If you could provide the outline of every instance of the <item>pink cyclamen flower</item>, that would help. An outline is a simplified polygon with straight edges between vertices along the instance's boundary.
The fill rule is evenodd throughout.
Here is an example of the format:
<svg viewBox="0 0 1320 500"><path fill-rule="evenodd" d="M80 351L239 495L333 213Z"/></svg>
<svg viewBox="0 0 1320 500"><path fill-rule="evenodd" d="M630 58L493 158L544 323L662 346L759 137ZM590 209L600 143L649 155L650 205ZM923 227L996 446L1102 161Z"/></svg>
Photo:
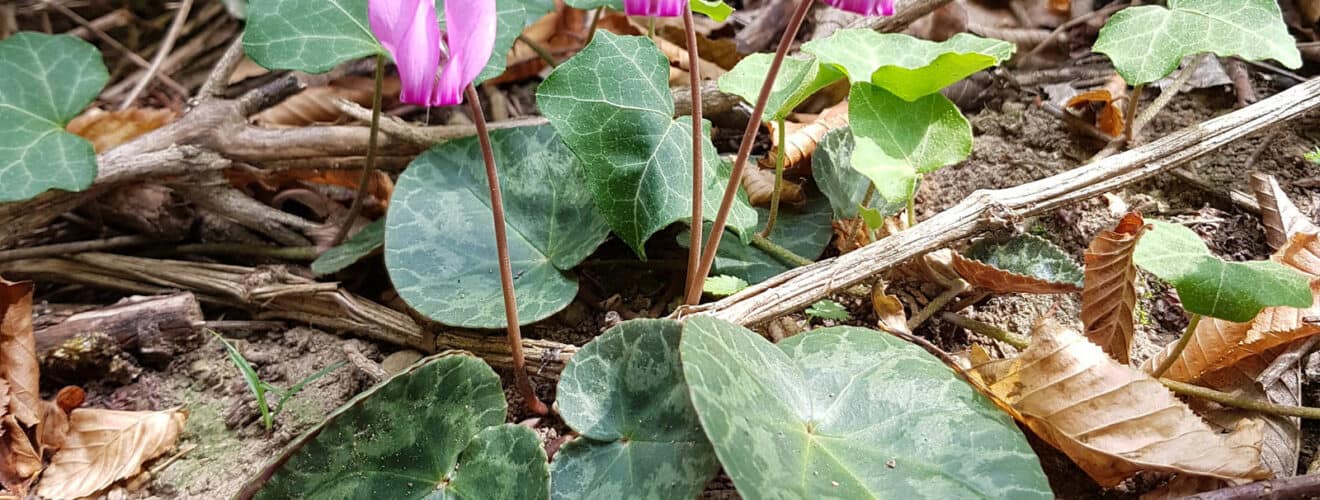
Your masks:
<svg viewBox="0 0 1320 500"><path fill-rule="evenodd" d="M464 91L483 70L493 51L497 25L495 0L445 0L446 33L440 30L433 0L368 0L368 14L371 30L396 63L402 86L400 101L407 103L428 106L450 106L462 103Z"/></svg>
<svg viewBox="0 0 1320 500"><path fill-rule="evenodd" d="M836 8L855 13L868 16L890 16L894 15L894 0L822 0L827 4Z"/></svg>
<svg viewBox="0 0 1320 500"><path fill-rule="evenodd" d="M670 17L677 17L683 15L684 9L688 8L689 0L624 0L624 13L631 16Z"/></svg>

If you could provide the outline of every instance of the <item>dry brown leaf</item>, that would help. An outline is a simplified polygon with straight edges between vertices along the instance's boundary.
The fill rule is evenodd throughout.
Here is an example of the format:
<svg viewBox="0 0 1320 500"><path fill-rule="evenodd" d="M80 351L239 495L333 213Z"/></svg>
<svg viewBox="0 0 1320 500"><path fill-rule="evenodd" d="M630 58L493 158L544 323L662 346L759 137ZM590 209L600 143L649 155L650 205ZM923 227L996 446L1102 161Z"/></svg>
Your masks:
<svg viewBox="0 0 1320 500"><path fill-rule="evenodd" d="M952 266L961 277L969 283L979 288L996 293L1060 294L1080 291L1074 284L1048 281L1033 277L1002 270L981 262L953 252Z"/></svg>
<svg viewBox="0 0 1320 500"><path fill-rule="evenodd" d="M62 447L66 441L70 426L68 416L56 403L50 401L42 400L39 406L41 421L36 427L36 447L40 455L45 456L56 451Z"/></svg>
<svg viewBox="0 0 1320 500"><path fill-rule="evenodd" d="M1320 0L1296 0L1295 2L1300 12L1308 22L1315 23L1320 20Z"/></svg>
<svg viewBox="0 0 1320 500"><path fill-rule="evenodd" d="M912 334L907 325L907 316L902 303L896 296L888 294L883 283L878 283L872 287L871 296L873 309L877 317L880 328L887 331Z"/></svg>
<svg viewBox="0 0 1320 500"><path fill-rule="evenodd" d="M1284 353L1297 348L1308 350L1311 346L1309 340L1302 340L1286 346L1280 346L1260 354L1252 355L1228 367L1205 375L1201 382L1204 386L1238 396L1285 406L1302 406L1301 389L1302 385L1300 355L1279 357ZM1262 446L1262 461L1278 478L1295 476L1301 442L1300 419L1223 406L1202 400L1191 399L1192 407L1215 428L1226 429L1245 417L1264 421L1265 431ZM1274 380L1263 380L1262 376L1273 363L1280 359L1288 365Z"/></svg>
<svg viewBox="0 0 1320 500"><path fill-rule="evenodd" d="M225 173L227 179L233 187L246 188L256 185L269 192L283 192L290 189L298 189L301 182L338 186L353 190L357 189L361 175L361 170L339 170L291 169L274 171L253 169L249 170L229 169ZM386 172L377 171L373 177L373 182L367 192L378 201L381 206L387 207L394 188L393 182Z"/></svg>
<svg viewBox="0 0 1320 500"><path fill-rule="evenodd" d="M1272 250L1277 251L1286 244L1290 236L1302 232L1319 233L1320 228L1301 212L1282 189L1273 176L1261 173L1254 173L1251 177L1251 184L1261 212L1261 217L1265 230L1267 242Z"/></svg>
<svg viewBox="0 0 1320 500"><path fill-rule="evenodd" d="M1080 316L1085 327L1085 336L1120 363L1129 364L1134 330L1133 314L1137 301L1135 286L1137 270L1133 262L1133 255L1140 237L1147 227L1139 214L1132 212L1123 217L1114 230L1101 232L1091 243L1084 255L1085 269Z"/></svg>
<svg viewBox="0 0 1320 500"><path fill-rule="evenodd" d="M1107 89L1098 89L1081 93L1069 99L1066 107L1087 111L1094 115L1094 121L1097 128L1109 135L1116 137L1124 133L1124 124L1123 111L1114 102L1114 97Z"/></svg>
<svg viewBox="0 0 1320 500"><path fill-rule="evenodd" d="M755 206L769 206L773 195L775 182L775 175L773 170L767 170L759 168L750 168L745 170L742 180L742 184L748 195L750 203ZM801 186L786 179L781 183L781 203L801 203L805 201L805 195Z"/></svg>
<svg viewBox="0 0 1320 500"><path fill-rule="evenodd" d="M1071 4L1071 0L1048 0L1048 8L1053 12L1060 15L1067 15L1071 14L1072 5Z"/></svg>
<svg viewBox="0 0 1320 500"><path fill-rule="evenodd" d="M1251 322L1237 323L1208 317L1201 320L1183 352L1163 377L1186 382L1196 382L1205 374L1234 364L1243 359L1281 345L1320 333L1320 325L1306 321L1307 317L1320 315L1320 236L1310 233L1299 233L1271 258L1310 275L1312 295L1317 300L1308 308L1275 307L1265 308ZM1175 347L1171 343L1164 351L1156 354L1142 366L1148 372L1163 363Z"/></svg>
<svg viewBox="0 0 1320 500"><path fill-rule="evenodd" d="M41 471L42 463L40 457L22 428L12 415L2 415L0 419L0 485L21 497L26 495L27 488L35 477Z"/></svg>
<svg viewBox="0 0 1320 500"><path fill-rule="evenodd" d="M524 30L523 37L533 42L550 54L552 58L562 61L580 49L587 39L586 11L566 7L562 1L557 1L556 10L538 20ZM520 41L514 44L506 59L506 72L488 82L493 84L522 81L537 75L548 65L532 47Z"/></svg>
<svg viewBox="0 0 1320 500"><path fill-rule="evenodd" d="M1147 374L1117 362L1076 331L1045 318L1034 327L1030 346L1013 360L1011 368L990 384L990 393L1018 411L1027 427L1069 456L1101 486L1112 487L1138 471L1154 470L1216 477L1235 481L1268 478L1271 472L1261 463L1261 423L1244 420L1231 435L1219 435L1160 383Z"/></svg>
<svg viewBox="0 0 1320 500"><path fill-rule="evenodd" d="M57 499L90 496L121 479L133 476L141 472L143 463L162 454L175 444L186 422L187 414L182 408L152 412L136 412L93 409L77 409L70 416L70 430L64 447L54 455L38 487L39 495Z"/></svg>
<svg viewBox="0 0 1320 500"><path fill-rule="evenodd" d="M311 87L253 116L252 121L259 125L270 127L298 127L315 124L335 123L347 118L336 103L336 99L344 99L365 107L371 107L374 90L374 78L355 76L348 76L336 79L325 86ZM393 98L399 94L400 84L398 78L386 78L383 83L382 96Z"/></svg>
<svg viewBox="0 0 1320 500"><path fill-rule="evenodd" d="M0 377L8 383L10 396L8 410L22 425L33 426L39 421L38 405L40 400L39 391L39 367L35 350L35 340L32 324L32 300L33 284L29 281L14 283L0 279Z"/></svg>
<svg viewBox="0 0 1320 500"><path fill-rule="evenodd" d="M102 153L167 124L175 119L177 115L173 110L163 109L134 108L112 111L105 111L98 108L91 108L71 121L66 128L70 132L85 138L93 144L95 152Z"/></svg>
<svg viewBox="0 0 1320 500"><path fill-rule="evenodd" d="M829 131L849 126L848 101L844 100L822 111L811 123L805 124L786 123L785 169L804 176L809 171L811 156L817 148L819 142ZM767 127L771 128L772 149L757 162L764 169L773 170L779 150L778 135L774 130L774 123L767 122Z"/></svg>

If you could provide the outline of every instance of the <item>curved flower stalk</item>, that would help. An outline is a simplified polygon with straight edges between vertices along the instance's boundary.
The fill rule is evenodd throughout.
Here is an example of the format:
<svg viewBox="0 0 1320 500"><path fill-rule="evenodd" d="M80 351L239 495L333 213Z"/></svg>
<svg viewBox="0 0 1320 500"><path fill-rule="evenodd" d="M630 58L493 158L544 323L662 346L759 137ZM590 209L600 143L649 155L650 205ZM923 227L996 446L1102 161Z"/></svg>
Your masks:
<svg viewBox="0 0 1320 500"><path fill-rule="evenodd" d="M549 409L537 397L523 366L522 342L515 298L502 199L497 170L483 112L473 83L492 55L497 29L495 0L446 0L444 4L447 32L440 31L434 2L430 0L368 0L368 14L371 30L396 63L402 87L400 101L425 106L450 106L463 103L466 97L477 130L488 180L507 324L507 334L514 366L514 382L531 412L547 414ZM374 140L378 127L380 85L378 78L369 157L374 157ZM369 159L360 190L366 187L373 164ZM353 207L360 207L360 194ZM350 221L357 217L350 209ZM381 73L378 59L378 77Z"/></svg>
<svg viewBox="0 0 1320 500"><path fill-rule="evenodd" d="M703 283L711 270L725 226L762 119L763 114L782 63L814 0L801 0L784 32L761 89L744 133L735 161L710 233L709 241L705 243L695 280L698 284ZM892 15L894 11L894 0L823 0L827 5L865 15ZM700 297L701 289L699 285L695 289L689 288L685 302L690 305L697 303Z"/></svg>

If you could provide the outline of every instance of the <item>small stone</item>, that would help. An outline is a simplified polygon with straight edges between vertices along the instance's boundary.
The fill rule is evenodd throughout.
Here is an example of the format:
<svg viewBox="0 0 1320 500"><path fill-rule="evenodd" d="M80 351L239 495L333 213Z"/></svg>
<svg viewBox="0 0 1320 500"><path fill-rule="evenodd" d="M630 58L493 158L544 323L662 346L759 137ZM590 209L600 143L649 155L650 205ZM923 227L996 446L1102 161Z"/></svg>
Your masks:
<svg viewBox="0 0 1320 500"><path fill-rule="evenodd" d="M896 468L896 460L891 458L891 459L887 460L885 464L888 468L892 469Z"/></svg>
<svg viewBox="0 0 1320 500"><path fill-rule="evenodd" d="M402 350L393 353L386 357L381 363L382 368L390 375L394 375L399 373L411 366L423 357L420 352L413 350Z"/></svg>

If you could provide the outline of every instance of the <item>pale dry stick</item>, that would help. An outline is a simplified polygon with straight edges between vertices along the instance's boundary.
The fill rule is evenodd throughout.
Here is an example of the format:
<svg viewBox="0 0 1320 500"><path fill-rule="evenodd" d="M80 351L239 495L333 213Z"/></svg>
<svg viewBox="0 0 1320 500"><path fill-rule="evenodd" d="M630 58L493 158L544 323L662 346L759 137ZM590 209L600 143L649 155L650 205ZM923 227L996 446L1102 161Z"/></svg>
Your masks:
<svg viewBox="0 0 1320 500"><path fill-rule="evenodd" d="M897 264L971 235L1102 194L1167 171L1271 125L1297 117L1320 105L1320 80L1306 82L1240 110L1183 129L1140 147L1046 178L1011 188L975 191L963 201L913 228L888 237L844 255L805 267L793 269L717 302L686 309L683 314L708 314L737 324L752 325L799 310L834 292L863 282Z"/></svg>
<svg viewBox="0 0 1320 500"><path fill-rule="evenodd" d="M103 239L53 244L0 251L0 262L51 256L60 256L86 252L101 251L148 245L157 241L153 238L140 235L129 235L112 237Z"/></svg>
<svg viewBox="0 0 1320 500"><path fill-rule="evenodd" d="M907 325L909 331L914 331L929 318L942 309L962 293L970 289L969 284L963 280L957 280L939 294L908 320Z"/></svg>
<svg viewBox="0 0 1320 500"><path fill-rule="evenodd" d="M549 413L548 407L539 400L522 364L524 358L521 351L523 346L514 290L513 277L507 239L505 218L500 185L491 142L484 115L475 86L468 85L465 92L484 160L494 227L503 297L507 325L506 331L513 359L515 384L529 410L536 415L545 415Z"/></svg>
<svg viewBox="0 0 1320 500"><path fill-rule="evenodd" d="M694 18L690 8L683 8L683 15L689 64L689 89L691 93L692 145L692 181L689 248L684 293L687 305L694 305L700 297L704 278L698 278L704 228L703 209L704 180L703 163L704 130L701 92L700 61Z"/></svg>
<svg viewBox="0 0 1320 500"><path fill-rule="evenodd" d="M193 0L182 0L176 12L173 20L156 54L146 72L121 103L119 109L124 110L129 108L146 87L153 79L176 42L178 37L191 9Z"/></svg>
<svg viewBox="0 0 1320 500"><path fill-rule="evenodd" d="M52 0L42 0L44 4L53 7L63 15L73 20L81 26L86 28L100 40L118 51L132 63L144 69L150 68L151 64L115 39L92 25L90 21L68 8ZM161 81L183 96L188 94L187 88L165 75L161 75Z"/></svg>
<svg viewBox="0 0 1320 500"><path fill-rule="evenodd" d="M197 95L197 99L201 100L222 97L228 85L228 79L242 61L244 56L243 41L243 33L240 32L231 43L213 69L208 75Z"/></svg>
<svg viewBox="0 0 1320 500"><path fill-rule="evenodd" d="M705 245L696 275L696 282L703 282L712 268L725 225L742 180L742 176L755 141L756 133L760 127L764 111L780 68L784 59L814 0L799 0L799 4L788 24L769 69L750 117L740 146L713 225L709 239ZM685 302L689 304L696 304L699 299L700 290L690 290Z"/></svg>

